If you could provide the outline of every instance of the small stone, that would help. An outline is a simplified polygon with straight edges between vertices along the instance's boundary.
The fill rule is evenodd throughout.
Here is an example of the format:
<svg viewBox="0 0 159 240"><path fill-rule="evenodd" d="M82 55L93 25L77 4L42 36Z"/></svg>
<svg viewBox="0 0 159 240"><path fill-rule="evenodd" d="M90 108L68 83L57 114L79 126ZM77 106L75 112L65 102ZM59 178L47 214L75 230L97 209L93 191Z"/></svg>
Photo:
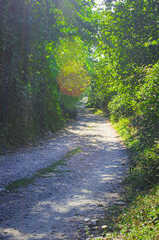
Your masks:
<svg viewBox="0 0 159 240"><path fill-rule="evenodd" d="M107 225L104 225L100 228L105 229L107 228Z"/></svg>
<svg viewBox="0 0 159 240"><path fill-rule="evenodd" d="M103 204L99 203L98 206L99 207L103 207Z"/></svg>
<svg viewBox="0 0 159 240"><path fill-rule="evenodd" d="M125 205L125 202L121 201L119 201L118 200L117 205Z"/></svg>
<svg viewBox="0 0 159 240"><path fill-rule="evenodd" d="M103 240L103 237L101 236L97 237L95 237L94 240Z"/></svg>
<svg viewBox="0 0 159 240"><path fill-rule="evenodd" d="M90 218L86 218L85 217L84 222L89 222L90 220Z"/></svg>
<svg viewBox="0 0 159 240"><path fill-rule="evenodd" d="M97 220L94 219L90 221L89 226L93 227L97 225Z"/></svg>

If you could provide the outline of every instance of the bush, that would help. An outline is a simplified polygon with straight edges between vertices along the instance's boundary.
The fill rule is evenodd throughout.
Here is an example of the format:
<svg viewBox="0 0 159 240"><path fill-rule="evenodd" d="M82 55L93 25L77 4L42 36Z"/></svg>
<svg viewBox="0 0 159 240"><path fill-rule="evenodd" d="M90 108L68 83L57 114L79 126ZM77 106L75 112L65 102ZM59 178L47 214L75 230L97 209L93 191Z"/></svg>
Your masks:
<svg viewBox="0 0 159 240"><path fill-rule="evenodd" d="M112 116L113 120L116 120L115 121L122 117L125 117L123 118L130 116L134 111L136 103L135 101L129 93L127 94L123 94L117 95L110 101L108 105L108 109L109 109Z"/></svg>
<svg viewBox="0 0 159 240"><path fill-rule="evenodd" d="M147 73L144 79L143 80L143 84L136 93L137 103L138 101L137 105L136 124L142 133L144 139L145 138L147 142L148 143L152 144L152 142L157 141L158 137L159 129L159 63L157 63L151 68L147 68Z"/></svg>

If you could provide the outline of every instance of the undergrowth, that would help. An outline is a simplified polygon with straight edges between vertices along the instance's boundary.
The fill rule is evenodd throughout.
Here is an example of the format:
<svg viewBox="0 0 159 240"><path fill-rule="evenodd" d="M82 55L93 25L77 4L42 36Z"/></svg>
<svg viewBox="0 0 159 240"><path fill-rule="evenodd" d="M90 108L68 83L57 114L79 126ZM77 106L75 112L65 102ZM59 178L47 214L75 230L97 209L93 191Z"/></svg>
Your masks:
<svg viewBox="0 0 159 240"><path fill-rule="evenodd" d="M156 135L156 132L152 133L151 134L150 136L148 132L145 137L143 131L142 133L142 129L137 127L133 122L133 117L128 117L126 118L121 118L118 122L114 122L113 125L124 141L129 151L130 159L130 174L128 179L127 179L130 184L136 188L144 189L150 187L151 187L151 183L152 184L158 183L159 171L159 166L158 168L159 160L159 142L153 140L153 135Z"/></svg>
<svg viewBox="0 0 159 240"><path fill-rule="evenodd" d="M107 209L104 220L102 220L102 224L106 224L105 230L101 233L103 240L112 240L123 239L130 240L134 239L139 240L154 240L159 239L159 186L157 186L148 191L144 191L136 196L136 199L132 201L132 202L125 206L118 206L114 207L114 211L109 209ZM95 238L90 238L93 239Z"/></svg>
<svg viewBox="0 0 159 240"><path fill-rule="evenodd" d="M159 186L155 187L150 191L140 194L139 195L131 204L131 205L124 209L122 214L119 218L118 224L121 229L120 232L124 239L145 239L152 240L159 239Z"/></svg>

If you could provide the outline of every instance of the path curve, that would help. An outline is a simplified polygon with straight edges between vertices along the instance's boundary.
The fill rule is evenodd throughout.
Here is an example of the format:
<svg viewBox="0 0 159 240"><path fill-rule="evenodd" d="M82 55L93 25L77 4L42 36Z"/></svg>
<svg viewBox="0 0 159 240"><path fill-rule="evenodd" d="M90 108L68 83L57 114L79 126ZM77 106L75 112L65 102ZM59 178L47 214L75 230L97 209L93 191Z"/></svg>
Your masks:
<svg viewBox="0 0 159 240"><path fill-rule="evenodd" d="M87 109L79 112L77 120L73 122L65 129L61 131L52 138L44 142L36 148L28 149L12 154L4 156L0 156L0 188L4 187L12 181L35 174L40 169L46 167L55 162L64 159L67 165L57 165L56 170L41 177L37 177L34 182L26 187L22 187L13 192L0 192L0 239L19 240L33 240L37 239L44 240L53 240L86 239L83 229L84 218L97 219L103 214L104 208L113 202L119 200L120 184L128 169L128 160L125 148L109 121L105 117L93 114Z"/></svg>

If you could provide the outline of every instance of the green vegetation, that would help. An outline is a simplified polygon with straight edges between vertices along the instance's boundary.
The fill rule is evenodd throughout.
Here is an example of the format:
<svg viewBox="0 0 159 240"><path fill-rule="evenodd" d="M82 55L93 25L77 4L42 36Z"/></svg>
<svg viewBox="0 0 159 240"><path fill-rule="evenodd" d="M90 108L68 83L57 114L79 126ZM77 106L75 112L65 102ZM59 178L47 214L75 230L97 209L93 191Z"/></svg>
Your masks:
<svg viewBox="0 0 159 240"><path fill-rule="evenodd" d="M139 131L137 130L136 126L132 126L132 119L130 118L123 118L125 119L120 119L118 122L114 124L115 128L119 133L122 137L127 146L128 149L130 153L130 166L131 164L130 172L130 176L128 180L129 181L131 182L132 186L142 189L146 187L148 188L150 187L152 183L157 183L158 181L158 158L159 144L155 141L153 145L150 145L150 142L156 133L152 134L152 137L149 137L149 142L147 142L147 137L146 135L144 140L144 135Z"/></svg>
<svg viewBox="0 0 159 240"><path fill-rule="evenodd" d="M140 195L136 194L136 199L130 203L124 206L115 205L105 210L105 218L100 220L98 224L98 229L96 233L97 236L103 236L98 239L108 240L112 240L123 239L130 240L134 239L139 240L137 239L155 240L159 238L159 186L155 186L152 190L143 192ZM95 239L92 236L91 239ZM90 237L92 235L89 233Z"/></svg>
<svg viewBox="0 0 159 240"><path fill-rule="evenodd" d="M75 155L77 155L82 152L81 148L79 147L74 149L73 149L67 153L65 158L69 158Z"/></svg>
<svg viewBox="0 0 159 240"><path fill-rule="evenodd" d="M46 168L39 170L37 174L36 173L36 177L43 177L47 176L47 174L55 172L62 172L56 168L59 166L66 166L66 162L64 157L64 160L60 160L54 163Z"/></svg>
<svg viewBox="0 0 159 240"><path fill-rule="evenodd" d="M158 33L159 9L158 0L142 0L134 1L130 0L118 1L105 0L103 9L94 8L94 0L19 0L15 1L5 0L0 0L0 20L1 24L0 35L0 152L3 152L12 145L27 144L48 131L55 131L61 128L68 118L76 118L75 106L84 90L89 100L89 107L105 109L118 132L120 133L130 153L130 174L126 181L128 188L127 203L132 201L131 192L147 190L147 196L142 196L137 199L139 206L135 202L122 212L122 233L124 239L142 239L146 235L148 239L155 239L155 230L158 225L157 220L158 215L156 202L153 196L158 196L154 186L158 185L159 169L159 75L159 42ZM15 182L9 189L27 184L34 180L35 177ZM55 170L55 166L53 166L38 174ZM77 148L69 156L76 154L82 150ZM97 114L104 114L98 110L93 110ZM144 204L147 209L151 204L150 212L144 208ZM130 219L129 210L134 218ZM150 188L154 188L154 191L148 192Z"/></svg>
<svg viewBox="0 0 159 240"><path fill-rule="evenodd" d="M1 24L0 35L0 152L5 153L6 149L11 148L11 146L23 145L36 140L37 136L45 134L48 131L56 131L64 125L68 117L75 118L76 113L72 103L84 91L90 80L91 65L88 59L90 56L88 45L92 45L93 33L95 30L91 26L94 21L93 19L91 24L92 13L91 9L93 5L91 1L60 0L19 0L15 1L5 0L0 0L0 20ZM65 101L68 94L70 104L69 109ZM90 19L86 18L89 14Z"/></svg>
<svg viewBox="0 0 159 240"><path fill-rule="evenodd" d="M16 180L12 182L8 185L7 184L6 190L13 191L14 191L18 188L22 187L26 187L28 184L32 184L35 179L35 176L33 176L29 178L25 178L17 180Z"/></svg>
<svg viewBox="0 0 159 240"><path fill-rule="evenodd" d="M157 239L159 236L159 187L157 187L150 191L144 196L139 195L129 208L123 209L123 213L119 217L118 224L120 228L120 233L123 237L123 239L143 239L143 236L144 237L149 240Z"/></svg>

